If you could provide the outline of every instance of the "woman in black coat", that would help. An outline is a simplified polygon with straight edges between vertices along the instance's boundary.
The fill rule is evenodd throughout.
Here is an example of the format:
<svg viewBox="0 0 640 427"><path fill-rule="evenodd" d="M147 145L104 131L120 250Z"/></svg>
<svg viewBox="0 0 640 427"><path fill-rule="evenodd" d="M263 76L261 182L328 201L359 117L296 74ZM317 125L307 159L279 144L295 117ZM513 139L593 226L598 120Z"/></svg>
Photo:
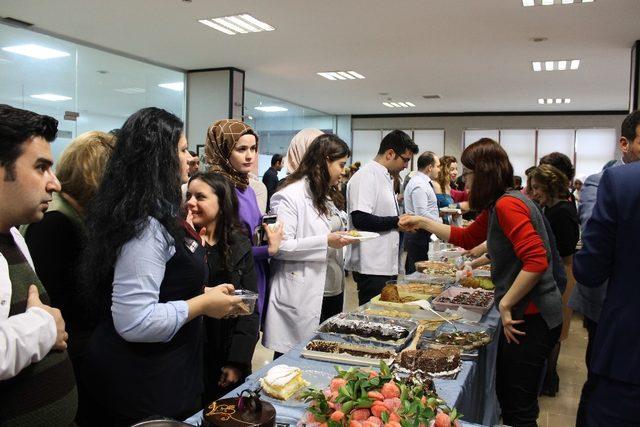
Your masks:
<svg viewBox="0 0 640 427"><path fill-rule="evenodd" d="M214 172L195 174L188 183L187 204L195 227L200 229L204 241L209 269L208 286L213 286L224 283L231 283L236 290L243 289L257 293L257 284L252 253L251 243L238 227L238 202L234 187L221 175ZM206 333L204 354L205 360L205 401L209 402L229 392L244 380L251 372L251 362L259 333L259 315L255 309L250 315L223 319L206 319L205 324Z"/></svg>

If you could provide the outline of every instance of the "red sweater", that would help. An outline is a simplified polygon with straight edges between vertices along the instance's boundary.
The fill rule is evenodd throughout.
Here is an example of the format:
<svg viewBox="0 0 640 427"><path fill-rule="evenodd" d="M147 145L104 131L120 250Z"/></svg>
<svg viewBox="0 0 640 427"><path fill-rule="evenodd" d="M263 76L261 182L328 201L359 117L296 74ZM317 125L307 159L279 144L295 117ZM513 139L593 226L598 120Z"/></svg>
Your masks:
<svg viewBox="0 0 640 427"><path fill-rule="evenodd" d="M548 268L548 263L544 243L534 228L531 222L529 209L524 202L514 197L502 197L496 204L495 208L499 224L505 235L512 243L515 254L523 263L522 269L527 272L542 273ZM488 228L488 211L484 210L468 228L452 227L449 242L467 249L473 248L486 240ZM539 312L533 303L529 303L524 314L534 314Z"/></svg>

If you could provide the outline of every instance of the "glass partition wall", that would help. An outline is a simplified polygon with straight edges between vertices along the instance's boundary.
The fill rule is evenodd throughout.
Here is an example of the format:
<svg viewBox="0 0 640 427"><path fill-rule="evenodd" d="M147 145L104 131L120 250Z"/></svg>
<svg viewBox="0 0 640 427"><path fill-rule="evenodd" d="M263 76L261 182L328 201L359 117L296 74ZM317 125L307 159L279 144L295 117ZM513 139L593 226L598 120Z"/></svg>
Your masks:
<svg viewBox="0 0 640 427"><path fill-rule="evenodd" d="M91 130L108 131L119 128L129 115L143 107L153 106L166 109L184 120L185 103L184 98L184 73L109 53L20 28L0 23L0 102L51 116L59 120L59 135L51 147L56 159L72 139L84 132Z"/></svg>

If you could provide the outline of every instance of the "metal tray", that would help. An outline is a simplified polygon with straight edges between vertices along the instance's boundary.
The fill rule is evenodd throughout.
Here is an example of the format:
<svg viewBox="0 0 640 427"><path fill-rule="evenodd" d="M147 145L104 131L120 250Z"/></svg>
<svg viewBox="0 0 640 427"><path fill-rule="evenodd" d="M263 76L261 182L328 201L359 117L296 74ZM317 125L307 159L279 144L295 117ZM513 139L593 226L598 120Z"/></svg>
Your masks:
<svg viewBox="0 0 640 427"><path fill-rule="evenodd" d="M440 311L445 311L448 309L457 310L459 306L471 311L485 315L490 310L494 302L494 297L492 296L487 306L477 306L451 303L447 302L442 302L440 298L445 297L452 298L463 293L472 293L476 291L489 292L493 294L493 291L488 291L480 289L476 289L460 287L450 287L432 301L433 308Z"/></svg>
<svg viewBox="0 0 640 427"><path fill-rule="evenodd" d="M368 345L389 349L399 352L409 344L413 338L419 322L408 319L393 318L377 316L372 316L360 313L341 313L329 319L328 319L320 325L317 332L318 338L323 340ZM345 334L326 331L326 325L333 319L359 320L384 324L401 326L407 329L409 333L406 337L398 340L381 340L373 338L364 337L354 334Z"/></svg>

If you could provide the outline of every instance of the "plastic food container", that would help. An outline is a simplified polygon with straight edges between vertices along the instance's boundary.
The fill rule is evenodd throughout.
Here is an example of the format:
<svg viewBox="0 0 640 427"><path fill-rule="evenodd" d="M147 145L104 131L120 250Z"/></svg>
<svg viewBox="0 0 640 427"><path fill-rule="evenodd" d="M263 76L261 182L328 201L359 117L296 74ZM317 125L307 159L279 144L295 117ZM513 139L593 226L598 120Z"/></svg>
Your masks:
<svg viewBox="0 0 640 427"><path fill-rule="evenodd" d="M258 293L253 292L248 290L240 289L234 290L234 295L238 296L242 299L244 306L242 312L237 315L249 315L253 313L255 309L256 302L258 299Z"/></svg>
<svg viewBox="0 0 640 427"><path fill-rule="evenodd" d="M443 292L443 293L433 300L432 304L433 308L440 311L444 311L448 309L457 310L458 307L462 307L470 311L485 315L493 305L494 301L493 291L487 291L478 289L474 289L458 287L451 287ZM458 295L464 293L470 294L476 292L487 293L487 304L484 306L469 305L452 303L441 299L445 298L453 298Z"/></svg>

